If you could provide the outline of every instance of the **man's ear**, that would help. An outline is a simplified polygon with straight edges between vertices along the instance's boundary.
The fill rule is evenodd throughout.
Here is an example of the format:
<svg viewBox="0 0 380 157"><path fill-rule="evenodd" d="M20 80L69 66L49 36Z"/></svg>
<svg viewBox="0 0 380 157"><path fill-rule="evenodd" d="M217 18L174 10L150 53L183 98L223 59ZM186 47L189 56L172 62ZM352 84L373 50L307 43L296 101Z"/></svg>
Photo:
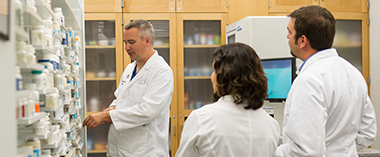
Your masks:
<svg viewBox="0 0 380 157"><path fill-rule="evenodd" d="M152 44L151 39L150 37L146 37L145 39L146 43L146 45L148 48L150 44L151 45Z"/></svg>
<svg viewBox="0 0 380 157"><path fill-rule="evenodd" d="M309 41L307 37L304 35L303 35L299 38L300 40L299 39L300 47L301 49L307 47L305 46L309 45Z"/></svg>

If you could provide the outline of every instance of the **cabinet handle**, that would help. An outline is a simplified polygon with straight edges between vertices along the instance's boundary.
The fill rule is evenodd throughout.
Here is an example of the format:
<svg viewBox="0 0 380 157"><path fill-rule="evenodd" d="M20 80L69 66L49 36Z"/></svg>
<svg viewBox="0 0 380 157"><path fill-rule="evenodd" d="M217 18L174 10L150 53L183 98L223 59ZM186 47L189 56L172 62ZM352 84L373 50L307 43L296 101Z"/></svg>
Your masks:
<svg viewBox="0 0 380 157"><path fill-rule="evenodd" d="M174 136L176 136L176 132L175 125L174 123L173 128Z"/></svg>

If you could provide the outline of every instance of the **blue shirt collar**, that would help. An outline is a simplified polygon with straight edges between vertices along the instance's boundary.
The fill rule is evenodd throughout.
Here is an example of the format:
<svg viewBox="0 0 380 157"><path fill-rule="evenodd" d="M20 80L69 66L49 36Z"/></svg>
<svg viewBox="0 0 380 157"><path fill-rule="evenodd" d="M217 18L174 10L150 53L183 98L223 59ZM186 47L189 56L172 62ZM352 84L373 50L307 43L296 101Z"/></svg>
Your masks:
<svg viewBox="0 0 380 157"><path fill-rule="evenodd" d="M302 64L299 69L299 73L300 72L304 65L308 60L309 59L316 54L324 50L326 49L324 49L319 51L318 51L313 54L306 59Z"/></svg>

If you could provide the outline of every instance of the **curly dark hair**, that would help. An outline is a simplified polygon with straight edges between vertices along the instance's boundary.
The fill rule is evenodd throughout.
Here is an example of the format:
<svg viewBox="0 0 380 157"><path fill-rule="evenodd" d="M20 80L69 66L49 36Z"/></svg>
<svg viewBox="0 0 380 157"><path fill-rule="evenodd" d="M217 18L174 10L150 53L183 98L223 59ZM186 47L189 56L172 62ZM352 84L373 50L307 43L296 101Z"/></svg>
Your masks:
<svg viewBox="0 0 380 157"><path fill-rule="evenodd" d="M236 104L246 103L247 105L244 109L251 109L255 110L263 106L263 102L267 97L267 79L264 72L261 64L261 60L254 50L254 49L247 45L242 43L231 43L233 44L223 45L216 49L213 55L214 63L213 62L214 71L216 75L216 91L213 96L213 100L216 101L221 97L227 95L231 95L233 98Z"/></svg>

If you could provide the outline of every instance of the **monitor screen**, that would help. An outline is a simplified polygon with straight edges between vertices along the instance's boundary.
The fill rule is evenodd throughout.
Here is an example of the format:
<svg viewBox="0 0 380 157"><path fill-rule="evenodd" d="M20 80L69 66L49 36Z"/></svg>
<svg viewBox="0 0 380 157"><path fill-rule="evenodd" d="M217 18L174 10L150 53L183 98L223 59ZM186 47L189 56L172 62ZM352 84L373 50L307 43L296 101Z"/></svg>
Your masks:
<svg viewBox="0 0 380 157"><path fill-rule="evenodd" d="M295 63L295 58L276 58L272 59L263 59L261 60L262 66L266 75L268 79L268 97L267 99L271 101L282 101L286 99L292 83L295 77L296 68Z"/></svg>

